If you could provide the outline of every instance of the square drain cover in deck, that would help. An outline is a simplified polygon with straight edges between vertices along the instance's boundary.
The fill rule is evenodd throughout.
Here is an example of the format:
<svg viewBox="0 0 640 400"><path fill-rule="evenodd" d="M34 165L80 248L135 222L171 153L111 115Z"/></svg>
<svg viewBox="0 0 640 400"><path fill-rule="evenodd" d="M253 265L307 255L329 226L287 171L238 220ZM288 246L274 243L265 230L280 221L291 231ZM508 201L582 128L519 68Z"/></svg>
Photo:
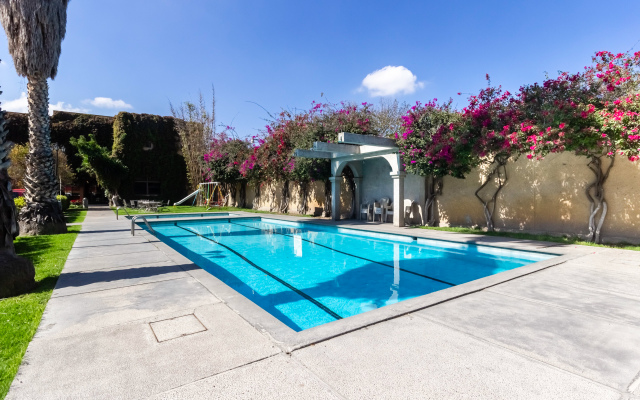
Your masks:
<svg viewBox="0 0 640 400"><path fill-rule="evenodd" d="M200 332L207 330L197 318L192 314L187 315L165 320L149 323L158 341L161 342Z"/></svg>

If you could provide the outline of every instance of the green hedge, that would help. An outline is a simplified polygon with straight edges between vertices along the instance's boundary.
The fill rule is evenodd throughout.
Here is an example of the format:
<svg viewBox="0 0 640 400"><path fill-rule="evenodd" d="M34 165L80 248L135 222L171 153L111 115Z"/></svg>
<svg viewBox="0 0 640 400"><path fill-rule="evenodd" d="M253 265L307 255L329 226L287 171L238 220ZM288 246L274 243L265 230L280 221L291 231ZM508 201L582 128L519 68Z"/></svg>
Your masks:
<svg viewBox="0 0 640 400"><path fill-rule="evenodd" d="M17 210L19 210L25 206L26 205L26 201L24 197L17 197L15 198L14 199L14 203Z"/></svg>
<svg viewBox="0 0 640 400"><path fill-rule="evenodd" d="M70 143L70 138L77 138L81 135L93 134L100 145L111 149L113 141L113 117L68 112L64 111L54 111L50 120L51 124L51 142L65 148L69 165L77 174L76 178L78 182L94 182L94 179L84 172L78 172L82 162L75 149ZM23 144L28 143L29 138L28 127L28 114L20 113L6 112L8 133L8 140L18 144Z"/></svg>
<svg viewBox="0 0 640 400"><path fill-rule="evenodd" d="M119 191L120 196L124 199L130 199L152 197L165 201L170 199L174 201L178 200L186 195L187 187L187 177L186 164L180 152L180 143L173 117L164 117L153 115L121 112L115 116L113 127L113 155L118 157L129 169L129 175L123 179ZM146 196L136 193L134 189L135 181L156 181L160 183L160 194L156 196Z"/></svg>
<svg viewBox="0 0 640 400"><path fill-rule="evenodd" d="M70 143L70 139L93 134L98 144L109 149L129 168L129 174L122 182L119 192L122 198L129 199L152 197L159 199L176 201L185 196L187 191L187 179L186 164L181 154L180 143L173 117L165 117L153 115L122 112L114 117L101 116L60 111L54 111L51 121L51 141L65 148L71 168L76 172L77 183L89 186L95 183L95 179L87 173L78 171L82 163L82 158L77 155L77 151ZM23 144L28 142L28 114L7 112L9 134L8 139L15 143ZM156 181L160 183L160 194L156 196L137 195L134 191L134 182L143 180ZM150 145L154 145L152 149L142 150Z"/></svg>
<svg viewBox="0 0 640 400"><path fill-rule="evenodd" d="M56 198L60 203L62 207L62 210L65 211L69 209L70 205L70 201L66 196L62 195L57 195Z"/></svg>

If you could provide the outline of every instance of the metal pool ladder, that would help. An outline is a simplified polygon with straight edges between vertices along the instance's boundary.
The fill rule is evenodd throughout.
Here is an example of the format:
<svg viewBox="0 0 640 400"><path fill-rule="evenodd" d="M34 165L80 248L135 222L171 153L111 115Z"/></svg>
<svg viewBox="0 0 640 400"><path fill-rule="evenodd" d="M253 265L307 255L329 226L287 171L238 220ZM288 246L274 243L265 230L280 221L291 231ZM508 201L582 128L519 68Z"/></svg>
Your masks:
<svg viewBox="0 0 640 400"><path fill-rule="evenodd" d="M150 225L146 219L145 216L141 215L137 215L131 218L131 235L135 237L135 222L137 218L142 219L149 230L155 237L156 233Z"/></svg>
<svg viewBox="0 0 640 400"><path fill-rule="evenodd" d="M131 216L126 209L126 207L122 207L118 206L116 209L116 218L118 221L119 217L119 210L122 209L123 209L128 216L131 217Z"/></svg>

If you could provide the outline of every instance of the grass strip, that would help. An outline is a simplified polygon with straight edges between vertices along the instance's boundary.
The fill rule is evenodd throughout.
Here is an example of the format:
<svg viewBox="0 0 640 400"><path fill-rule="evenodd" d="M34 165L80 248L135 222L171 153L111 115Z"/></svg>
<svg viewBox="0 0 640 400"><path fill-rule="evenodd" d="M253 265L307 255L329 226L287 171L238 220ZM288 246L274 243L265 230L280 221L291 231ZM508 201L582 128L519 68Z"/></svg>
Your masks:
<svg viewBox="0 0 640 400"><path fill-rule="evenodd" d="M76 208L70 208L64 212L65 219L67 223L82 223L86 217L87 211L86 209Z"/></svg>
<svg viewBox="0 0 640 400"><path fill-rule="evenodd" d="M70 226L66 234L18 237L15 241L16 254L31 259L35 267L37 285L31 292L18 296L0 300L0 398L4 399L17 372L28 345L36 331L47 303L79 231L82 226Z"/></svg>
<svg viewBox="0 0 640 400"><path fill-rule="evenodd" d="M580 238L568 236L555 236L544 234L534 234L514 232L489 232L478 229L458 227L437 227L415 226L422 229L424 229L460 233L480 235L512 238L524 240L543 241L572 245L572 244L596 247L614 248L628 250L640 251L640 246L622 242L614 244L597 244L580 239Z"/></svg>

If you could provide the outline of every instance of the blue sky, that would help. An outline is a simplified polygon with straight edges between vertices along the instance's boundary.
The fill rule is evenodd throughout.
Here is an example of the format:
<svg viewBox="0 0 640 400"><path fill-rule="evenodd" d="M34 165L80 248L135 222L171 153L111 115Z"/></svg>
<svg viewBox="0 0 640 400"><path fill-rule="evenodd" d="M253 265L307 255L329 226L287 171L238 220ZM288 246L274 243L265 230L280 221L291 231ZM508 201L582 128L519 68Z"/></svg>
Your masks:
<svg viewBox="0 0 640 400"><path fill-rule="evenodd" d="M467 98L456 93L474 93L484 86L485 73L490 73L493 82L513 91L523 84L543 80L545 71L553 75L559 70L578 71L589 62L595 50L623 51L640 49L640 29L637 24L640 2L626 1L624 7L610 7L596 1L361 1L304 1L126 0L90 1L74 0L69 3L67 35L63 42L58 77L50 83L50 103L56 108L111 116L119 111L170 115L169 103L196 99L200 89L210 101L210 86L215 85L218 123L233 125L241 136L252 136L265 125L266 112L253 102L274 113L283 108L307 108L313 100L337 101L377 102L382 96L410 102L452 98L461 107ZM0 97L3 108L18 111L25 108L26 79L16 75L3 31L0 40L0 84L4 93ZM362 85L366 76L389 66L394 67L367 79L368 88Z"/></svg>

